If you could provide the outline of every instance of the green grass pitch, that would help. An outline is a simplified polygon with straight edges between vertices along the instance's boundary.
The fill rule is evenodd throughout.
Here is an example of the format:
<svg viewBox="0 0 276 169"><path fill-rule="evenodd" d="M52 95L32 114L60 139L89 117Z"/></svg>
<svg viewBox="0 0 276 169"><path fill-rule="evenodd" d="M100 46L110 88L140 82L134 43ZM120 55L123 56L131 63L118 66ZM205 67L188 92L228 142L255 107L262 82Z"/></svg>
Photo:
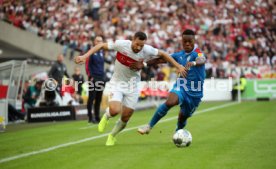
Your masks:
<svg viewBox="0 0 276 169"><path fill-rule="evenodd" d="M193 141L190 147L186 148L177 148L172 142L172 137L176 123L176 119L178 108L172 109L164 119L168 121L159 122L149 135L142 136L138 134L136 128L148 122L154 112L154 109L136 112L130 121L125 132L118 135L117 144L113 147L105 147L106 136L97 132L97 125L88 125L86 121L55 122L47 123L25 124L9 125L5 133L0 133L0 169L51 169L55 168L60 169L149 169L173 169L177 168L194 169L276 169L276 110L275 101L269 102L244 102L219 109L215 109L195 115L189 119L188 124L186 128L192 133ZM205 103L203 102L197 111L201 112L209 108L219 106L229 103L221 102ZM110 122L106 131L109 132L118 118L113 118ZM9 161L2 161L10 157L17 157ZM35 153L32 155L25 153ZM22 158L22 154L27 156Z"/></svg>

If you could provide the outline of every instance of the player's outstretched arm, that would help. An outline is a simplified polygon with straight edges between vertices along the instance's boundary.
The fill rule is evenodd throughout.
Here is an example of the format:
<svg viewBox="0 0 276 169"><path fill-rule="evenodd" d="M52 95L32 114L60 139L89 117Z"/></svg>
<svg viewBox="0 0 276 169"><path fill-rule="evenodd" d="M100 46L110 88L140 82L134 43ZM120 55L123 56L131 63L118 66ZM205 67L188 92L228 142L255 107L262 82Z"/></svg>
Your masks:
<svg viewBox="0 0 276 169"><path fill-rule="evenodd" d="M154 58L156 59L152 59L146 62L145 62L142 60L135 62L130 65L130 69L135 70L133 71L138 71L145 67L150 66L155 66L162 63L166 63L166 61L164 59L160 58Z"/></svg>
<svg viewBox="0 0 276 169"><path fill-rule="evenodd" d="M108 44L106 43L101 43L97 45L92 48L87 52L83 55L75 57L75 63L78 64L84 63L89 56L93 54L102 49L107 50L108 50Z"/></svg>
<svg viewBox="0 0 276 169"><path fill-rule="evenodd" d="M179 72L182 77L186 77L187 73L187 68L184 67L178 63L168 54L160 50L159 49L158 54L163 60L164 60L170 63L175 67L177 68L178 74Z"/></svg>
<svg viewBox="0 0 276 169"><path fill-rule="evenodd" d="M146 62L148 66L154 66L160 64L166 63L166 59L165 61L163 58L154 58L156 59L152 59Z"/></svg>

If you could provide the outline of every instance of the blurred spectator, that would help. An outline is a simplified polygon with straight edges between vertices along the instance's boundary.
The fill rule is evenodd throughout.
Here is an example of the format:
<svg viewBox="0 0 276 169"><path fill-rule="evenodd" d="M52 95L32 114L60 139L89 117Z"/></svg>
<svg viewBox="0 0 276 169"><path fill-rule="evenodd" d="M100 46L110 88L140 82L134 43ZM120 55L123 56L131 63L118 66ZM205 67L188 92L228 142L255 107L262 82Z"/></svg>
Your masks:
<svg viewBox="0 0 276 169"><path fill-rule="evenodd" d="M16 111L16 108L10 104L8 104L8 121L11 122L11 121L24 120L25 118L25 114L22 114L24 113L18 111L17 109Z"/></svg>
<svg viewBox="0 0 276 169"><path fill-rule="evenodd" d="M82 103L82 99L81 99L80 95L75 92L75 82L73 80L67 79L64 78L64 83L63 81L64 85L63 84L61 94L62 98L62 105L80 105L78 104Z"/></svg>
<svg viewBox="0 0 276 169"><path fill-rule="evenodd" d="M68 76L66 65L63 62L64 58L62 54L60 54L57 56L57 60L56 62L51 68L48 74L49 78L53 78L56 82L57 80L58 87L57 85L57 89L60 93L61 92L62 82L63 77L66 76L69 78L69 74Z"/></svg>
<svg viewBox="0 0 276 169"><path fill-rule="evenodd" d="M276 54L272 57L271 62L274 68L275 66L276 68Z"/></svg>
<svg viewBox="0 0 276 169"><path fill-rule="evenodd" d="M159 81L163 81L165 77L165 73L159 69L158 71L156 80Z"/></svg>
<svg viewBox="0 0 276 169"><path fill-rule="evenodd" d="M237 98L238 91L240 91L242 94L246 89L247 81L245 77L242 75L239 80L240 80L239 84L238 82L234 84L232 91L232 101L235 101Z"/></svg>
<svg viewBox="0 0 276 169"><path fill-rule="evenodd" d="M38 80L38 82L37 80L34 86L29 86L26 92L23 97L24 101L24 109L27 113L28 109L29 108L30 108L34 107L38 98L40 94L43 82L42 80Z"/></svg>
<svg viewBox="0 0 276 169"><path fill-rule="evenodd" d="M101 0L93 0L92 5L92 19L96 21L99 20L99 12L98 14L101 4Z"/></svg>
<svg viewBox="0 0 276 169"><path fill-rule="evenodd" d="M260 64L259 60L266 52L271 60L276 53L276 2L272 0L244 1L219 1L211 0L207 1L189 0L181 0L169 1L171 0L129 1L122 0L114 1L90 0L72 1L55 1L51 0L41 1L37 0L33 1L29 0L24 1L8 0L0 1L0 18L16 26L36 34L41 37L64 45L64 55L66 56L68 48L72 49L70 53L70 58L73 58L75 49L83 53L91 46L90 41L95 35L100 34L108 38L107 41L111 41L115 39L128 39L130 35L139 30L146 32L149 36L148 43L172 53L181 49L180 36L182 31L187 28L192 29L198 33L197 41L199 46L207 56L214 60L219 59L229 61L228 67L222 66L225 72L230 72L225 69L231 69L230 65L237 62L242 62L242 66L245 66L247 58L255 64ZM227 74L219 73L217 77L224 76L232 76ZM247 54L254 56L252 60ZM258 63L256 63L256 55L258 58ZM216 64L224 64L223 61ZM214 63L210 59L209 63ZM207 71L210 71L209 66Z"/></svg>
<svg viewBox="0 0 276 169"><path fill-rule="evenodd" d="M252 53L249 57L249 64L253 66L256 65L260 64L259 63L259 57L254 53L256 52L252 52Z"/></svg>
<svg viewBox="0 0 276 169"><path fill-rule="evenodd" d="M82 91L82 84L83 84L85 80L83 75L81 74L80 67L75 67L75 71L73 75L72 76L72 77L75 82L75 83L79 84L77 86L78 90L77 88L77 94L80 95L81 95Z"/></svg>
<svg viewBox="0 0 276 169"><path fill-rule="evenodd" d="M62 101L60 93L59 94L57 90L49 90L49 87L53 89L55 89L51 87L56 86L56 82L52 81L48 81L46 80L42 86L40 94L35 105L35 107L48 106L58 106L62 105ZM44 84L47 82L47 85Z"/></svg>
<svg viewBox="0 0 276 169"><path fill-rule="evenodd" d="M271 65L270 58L266 52L264 54L260 59L260 65L265 65L270 66Z"/></svg>

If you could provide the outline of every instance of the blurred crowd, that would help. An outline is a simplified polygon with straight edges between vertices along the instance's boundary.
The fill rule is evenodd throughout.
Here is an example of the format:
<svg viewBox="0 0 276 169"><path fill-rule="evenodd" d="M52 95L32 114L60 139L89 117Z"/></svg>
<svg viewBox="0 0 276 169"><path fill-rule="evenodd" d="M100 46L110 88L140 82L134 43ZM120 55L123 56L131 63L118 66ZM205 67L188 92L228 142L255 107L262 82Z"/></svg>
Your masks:
<svg viewBox="0 0 276 169"><path fill-rule="evenodd" d="M64 45L63 55L72 59L76 50L82 53L86 52L92 45L92 38L96 35L103 35L106 41L113 41L117 39L129 39L136 31L140 30L146 32L149 37L147 43L171 53L181 50L181 34L184 29L192 29L196 31L197 35L196 40L198 45L206 55L208 60L206 67L207 77L216 77L225 78L231 76L237 72L244 73L249 71L254 75L254 70L260 67L269 71L275 71L276 67L276 1L272 0L257 0L253 1L247 0L176 0L172 1L168 0L118 0L114 1L100 0L27 0L23 1L15 0L0 0L0 18L13 24L13 25L34 33L43 38L51 40ZM142 76L144 80L155 77L160 80L175 78L175 74L165 66L157 69L151 68L143 71ZM112 73L113 66L109 66L108 73ZM114 53L110 52L110 57L114 57Z"/></svg>

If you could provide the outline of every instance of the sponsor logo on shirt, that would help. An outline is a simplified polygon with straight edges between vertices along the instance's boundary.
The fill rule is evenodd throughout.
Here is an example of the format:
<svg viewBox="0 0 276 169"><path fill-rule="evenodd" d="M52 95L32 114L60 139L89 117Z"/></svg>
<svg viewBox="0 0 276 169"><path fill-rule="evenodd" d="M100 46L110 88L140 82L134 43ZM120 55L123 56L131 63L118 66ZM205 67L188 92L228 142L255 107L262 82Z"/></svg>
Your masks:
<svg viewBox="0 0 276 169"><path fill-rule="evenodd" d="M131 66L129 65L133 63L137 61L133 59L128 56L123 54L119 52L117 52L116 59L122 64L128 67Z"/></svg>

